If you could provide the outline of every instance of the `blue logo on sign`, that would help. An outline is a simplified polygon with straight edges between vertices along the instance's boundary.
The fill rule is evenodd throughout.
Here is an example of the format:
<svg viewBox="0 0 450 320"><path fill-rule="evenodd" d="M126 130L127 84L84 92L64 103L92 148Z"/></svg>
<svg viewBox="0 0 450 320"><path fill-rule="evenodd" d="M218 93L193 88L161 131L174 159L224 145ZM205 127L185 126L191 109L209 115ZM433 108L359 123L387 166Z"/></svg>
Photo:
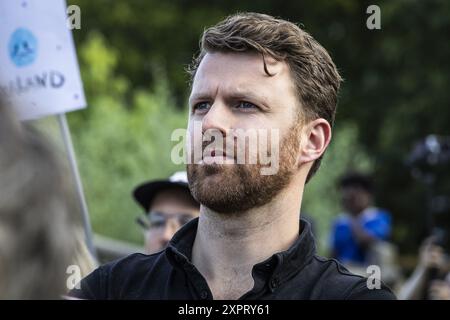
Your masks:
<svg viewBox="0 0 450 320"><path fill-rule="evenodd" d="M26 66L32 64L35 60L37 56L38 43L36 38L31 31L23 28L19 28L14 31L10 38L8 48L10 57L13 62L16 66L21 67Z"/></svg>

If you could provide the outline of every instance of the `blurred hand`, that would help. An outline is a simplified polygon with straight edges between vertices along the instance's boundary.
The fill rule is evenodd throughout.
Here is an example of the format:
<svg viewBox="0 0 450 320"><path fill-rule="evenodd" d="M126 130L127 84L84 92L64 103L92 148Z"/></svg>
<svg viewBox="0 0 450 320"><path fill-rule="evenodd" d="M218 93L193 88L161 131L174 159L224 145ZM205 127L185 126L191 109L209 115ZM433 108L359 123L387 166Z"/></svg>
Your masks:
<svg viewBox="0 0 450 320"><path fill-rule="evenodd" d="M436 280L431 283L429 290L429 299L432 300L450 300L450 283L444 280Z"/></svg>
<svg viewBox="0 0 450 320"><path fill-rule="evenodd" d="M442 247L436 245L432 243L433 238L430 238L425 241L420 250L420 259L419 263L421 267L428 269L432 268L436 268L440 270L444 269L446 265L445 253Z"/></svg>

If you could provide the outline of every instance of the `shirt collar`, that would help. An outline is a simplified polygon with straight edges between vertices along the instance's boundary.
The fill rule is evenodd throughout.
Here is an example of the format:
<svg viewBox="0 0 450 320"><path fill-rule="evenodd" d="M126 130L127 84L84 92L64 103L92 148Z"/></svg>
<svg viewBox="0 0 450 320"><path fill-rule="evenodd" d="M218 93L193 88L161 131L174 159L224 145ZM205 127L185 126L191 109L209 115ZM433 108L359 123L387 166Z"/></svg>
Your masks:
<svg viewBox="0 0 450 320"><path fill-rule="evenodd" d="M253 266L253 274L259 274L270 280L269 287L273 290L278 286L289 279L304 268L311 260L316 251L314 238L311 230L311 226L308 221L301 219L299 236L289 249L285 251L276 253L266 260ZM196 234L198 225L198 218L195 218L184 226L174 235L165 251L167 257L170 263L175 267L185 267L188 265L192 267L191 259L192 253L192 249Z"/></svg>

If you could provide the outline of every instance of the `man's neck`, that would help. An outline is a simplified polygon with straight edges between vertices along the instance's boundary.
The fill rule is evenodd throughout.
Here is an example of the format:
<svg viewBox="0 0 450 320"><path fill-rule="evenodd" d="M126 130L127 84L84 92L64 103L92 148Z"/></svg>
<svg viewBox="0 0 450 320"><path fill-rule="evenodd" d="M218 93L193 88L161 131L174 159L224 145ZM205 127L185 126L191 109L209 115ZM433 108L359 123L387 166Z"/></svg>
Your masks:
<svg viewBox="0 0 450 320"><path fill-rule="evenodd" d="M295 242L299 234L299 214L303 190L298 190L298 185L296 190L286 189L268 204L264 206L244 212L221 214L202 206L199 221L197 233L192 252L192 261L206 279L211 289L215 299L236 299L253 288L253 280L251 272L254 265L267 259L277 252L285 251Z"/></svg>

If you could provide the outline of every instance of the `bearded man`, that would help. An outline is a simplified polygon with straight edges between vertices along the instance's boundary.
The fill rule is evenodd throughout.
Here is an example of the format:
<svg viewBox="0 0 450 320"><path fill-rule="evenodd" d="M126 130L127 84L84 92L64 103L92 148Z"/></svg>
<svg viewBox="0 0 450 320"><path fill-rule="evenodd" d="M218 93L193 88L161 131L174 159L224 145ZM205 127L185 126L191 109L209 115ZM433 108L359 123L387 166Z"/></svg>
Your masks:
<svg viewBox="0 0 450 320"><path fill-rule="evenodd" d="M229 17L203 32L200 45L200 51L189 70L192 77L188 126L190 155L198 154L199 147L203 157L189 162L187 168L189 186L193 196L201 205L200 216L187 224L176 233L165 250L151 255L136 254L101 267L81 282L81 289L71 292L74 296L90 299L363 299L396 299L392 292L382 284L369 287L367 279L351 274L335 260L322 258L316 255L314 242L309 223L299 218L304 186L317 170L321 159L330 141L341 78L329 54L317 41L295 24L263 14L241 13ZM254 143L242 144L241 132L268 133L257 135L257 149ZM273 170L265 171L267 164L262 161L262 142L266 142ZM194 137L194 129L199 123L203 134L213 136L215 143L206 145L207 139Z"/></svg>

